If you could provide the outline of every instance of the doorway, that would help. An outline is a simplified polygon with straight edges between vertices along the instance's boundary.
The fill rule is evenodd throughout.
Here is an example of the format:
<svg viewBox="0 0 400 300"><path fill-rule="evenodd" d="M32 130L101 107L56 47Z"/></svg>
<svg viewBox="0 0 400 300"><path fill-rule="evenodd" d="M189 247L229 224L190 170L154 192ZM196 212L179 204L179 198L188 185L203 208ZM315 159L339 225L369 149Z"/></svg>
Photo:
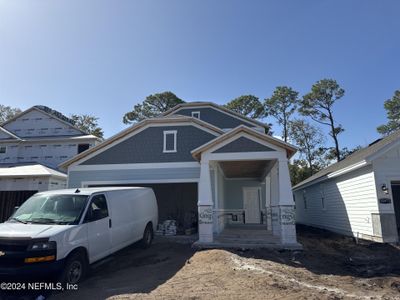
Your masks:
<svg viewBox="0 0 400 300"><path fill-rule="evenodd" d="M396 221L397 227L398 232L400 232L400 182L398 181L396 182L392 182L391 185L392 195L393 199L393 204Z"/></svg>

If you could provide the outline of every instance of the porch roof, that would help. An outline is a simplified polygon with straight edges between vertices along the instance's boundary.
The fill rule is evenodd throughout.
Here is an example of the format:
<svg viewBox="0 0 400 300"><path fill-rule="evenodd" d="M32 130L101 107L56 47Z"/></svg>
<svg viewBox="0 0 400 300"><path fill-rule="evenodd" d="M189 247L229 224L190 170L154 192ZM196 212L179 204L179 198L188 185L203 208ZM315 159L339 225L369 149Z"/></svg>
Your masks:
<svg viewBox="0 0 400 300"><path fill-rule="evenodd" d="M273 137L250 128L244 125L240 125L234 129L227 132L219 136L207 143L191 151L192 155L196 160L200 161L201 154L214 146L223 142L232 137L241 133L246 133L254 137L262 140L284 149L286 150L287 156L289 158L293 156L296 153L297 149L295 146Z"/></svg>

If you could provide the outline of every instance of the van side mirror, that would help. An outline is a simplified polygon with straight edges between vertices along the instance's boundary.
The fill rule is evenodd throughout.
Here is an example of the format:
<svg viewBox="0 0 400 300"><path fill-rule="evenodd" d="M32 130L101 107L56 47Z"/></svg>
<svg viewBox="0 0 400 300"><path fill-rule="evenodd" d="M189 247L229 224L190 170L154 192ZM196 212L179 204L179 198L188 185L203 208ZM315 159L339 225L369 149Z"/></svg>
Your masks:
<svg viewBox="0 0 400 300"><path fill-rule="evenodd" d="M13 212L14 214L19 208L19 206L15 206Z"/></svg>

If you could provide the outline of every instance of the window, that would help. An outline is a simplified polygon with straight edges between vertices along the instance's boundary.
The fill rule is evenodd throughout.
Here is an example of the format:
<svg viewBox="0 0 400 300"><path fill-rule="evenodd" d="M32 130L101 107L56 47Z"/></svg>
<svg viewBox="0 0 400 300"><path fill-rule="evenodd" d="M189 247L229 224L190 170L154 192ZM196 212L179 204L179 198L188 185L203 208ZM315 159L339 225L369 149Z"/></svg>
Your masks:
<svg viewBox="0 0 400 300"><path fill-rule="evenodd" d="M325 189L324 184L321 184L320 187L321 200L321 204L322 210L326 210L325 203Z"/></svg>
<svg viewBox="0 0 400 300"><path fill-rule="evenodd" d="M88 150L90 145L88 144L79 144L78 147L78 154L82 152L87 150L87 148Z"/></svg>
<svg viewBox="0 0 400 300"><path fill-rule="evenodd" d="M200 119L200 111L195 111L191 112L192 117L199 119Z"/></svg>
<svg viewBox="0 0 400 300"><path fill-rule="evenodd" d="M303 197L304 205L304 209L307 209L307 203L306 190L303 190Z"/></svg>
<svg viewBox="0 0 400 300"><path fill-rule="evenodd" d="M92 199L87 211L85 218L85 222L91 222L99 220L108 217L108 211L107 202L105 196L102 194L98 195L94 195Z"/></svg>
<svg viewBox="0 0 400 300"><path fill-rule="evenodd" d="M5 154L6 152L6 146L1 146L0 149L0 154Z"/></svg>
<svg viewBox="0 0 400 300"><path fill-rule="evenodd" d="M170 153L177 152L176 142L177 136L177 131L175 130L173 131L164 131L164 135L163 150L164 153Z"/></svg>

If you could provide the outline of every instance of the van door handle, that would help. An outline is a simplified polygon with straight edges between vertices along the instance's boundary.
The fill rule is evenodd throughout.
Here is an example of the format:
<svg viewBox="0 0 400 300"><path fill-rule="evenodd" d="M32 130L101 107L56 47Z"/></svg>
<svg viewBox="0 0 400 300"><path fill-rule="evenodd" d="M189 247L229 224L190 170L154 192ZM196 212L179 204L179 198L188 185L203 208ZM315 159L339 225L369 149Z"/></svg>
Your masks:
<svg viewBox="0 0 400 300"><path fill-rule="evenodd" d="M112 226L112 221L113 220L109 219L109 228L113 227Z"/></svg>

